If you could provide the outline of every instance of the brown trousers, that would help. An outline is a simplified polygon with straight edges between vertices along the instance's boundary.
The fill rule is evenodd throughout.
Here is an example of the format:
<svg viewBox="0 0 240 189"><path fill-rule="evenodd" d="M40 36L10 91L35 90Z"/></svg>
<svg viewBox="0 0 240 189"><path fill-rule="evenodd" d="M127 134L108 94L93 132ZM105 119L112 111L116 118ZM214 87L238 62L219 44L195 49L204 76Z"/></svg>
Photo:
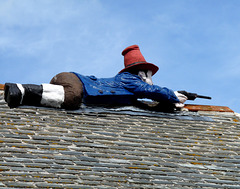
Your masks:
<svg viewBox="0 0 240 189"><path fill-rule="evenodd" d="M61 85L64 87L65 97L64 96L64 101L62 105L62 108L67 109L72 109L70 110L78 109L80 106L82 101L83 91L83 85L79 78L74 74L69 72L63 72L58 74L51 79L50 84Z"/></svg>

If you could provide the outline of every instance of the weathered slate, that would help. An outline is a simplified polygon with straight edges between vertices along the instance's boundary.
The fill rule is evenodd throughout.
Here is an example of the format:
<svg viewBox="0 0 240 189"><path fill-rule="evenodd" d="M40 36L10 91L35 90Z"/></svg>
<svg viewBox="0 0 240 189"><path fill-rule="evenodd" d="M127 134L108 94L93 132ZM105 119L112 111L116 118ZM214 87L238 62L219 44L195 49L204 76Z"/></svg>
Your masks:
<svg viewBox="0 0 240 189"><path fill-rule="evenodd" d="M7 188L240 188L240 127L239 116L233 112L203 111L196 113L163 114L152 112L147 113L129 110L113 110L99 109L92 111L77 111L71 112L46 108L28 107L9 109L4 101L2 92L0 92L0 187Z"/></svg>

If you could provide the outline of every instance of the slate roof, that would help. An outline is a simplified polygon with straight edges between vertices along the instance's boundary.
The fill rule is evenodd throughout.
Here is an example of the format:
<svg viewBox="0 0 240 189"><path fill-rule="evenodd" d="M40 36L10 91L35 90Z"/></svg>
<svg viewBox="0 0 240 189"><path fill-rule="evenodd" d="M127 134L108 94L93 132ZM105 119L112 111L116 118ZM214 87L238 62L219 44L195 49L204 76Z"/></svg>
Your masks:
<svg viewBox="0 0 240 189"><path fill-rule="evenodd" d="M231 112L204 112L176 114L160 114L152 112L147 113L135 111L108 111L104 110L90 111L77 111L69 112L62 110L49 109L45 108L28 107L9 109L3 99L3 95L0 91L0 165L0 187L5 188L111 188L240 188L240 124L238 114Z"/></svg>

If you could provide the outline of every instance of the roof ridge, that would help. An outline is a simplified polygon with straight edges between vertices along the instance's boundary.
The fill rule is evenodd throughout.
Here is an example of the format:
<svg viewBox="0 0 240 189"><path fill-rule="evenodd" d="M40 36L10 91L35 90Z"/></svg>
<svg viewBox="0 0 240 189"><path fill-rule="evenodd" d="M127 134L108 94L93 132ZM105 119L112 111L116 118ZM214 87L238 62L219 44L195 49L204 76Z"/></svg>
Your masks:
<svg viewBox="0 0 240 189"><path fill-rule="evenodd" d="M234 112L233 110L226 106L221 106L209 105L205 105L189 104L185 104L184 108L188 110L189 111L197 112L198 111L208 111L223 112ZM4 90L4 86L5 86L4 84L0 84L0 91L3 90Z"/></svg>

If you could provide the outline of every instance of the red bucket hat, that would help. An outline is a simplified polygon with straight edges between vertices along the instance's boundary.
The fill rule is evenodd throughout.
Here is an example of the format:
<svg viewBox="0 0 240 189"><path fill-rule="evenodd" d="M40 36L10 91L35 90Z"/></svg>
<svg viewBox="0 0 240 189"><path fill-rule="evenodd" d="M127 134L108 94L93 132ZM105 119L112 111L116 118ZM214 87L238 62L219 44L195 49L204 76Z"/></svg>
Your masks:
<svg viewBox="0 0 240 189"><path fill-rule="evenodd" d="M153 75L157 72L159 68L155 65L151 63L146 62L146 61L142 54L141 53L138 45L133 45L128 47L122 51L122 55L124 56L124 62L125 68L118 73L127 72L128 72L140 70L151 70Z"/></svg>

